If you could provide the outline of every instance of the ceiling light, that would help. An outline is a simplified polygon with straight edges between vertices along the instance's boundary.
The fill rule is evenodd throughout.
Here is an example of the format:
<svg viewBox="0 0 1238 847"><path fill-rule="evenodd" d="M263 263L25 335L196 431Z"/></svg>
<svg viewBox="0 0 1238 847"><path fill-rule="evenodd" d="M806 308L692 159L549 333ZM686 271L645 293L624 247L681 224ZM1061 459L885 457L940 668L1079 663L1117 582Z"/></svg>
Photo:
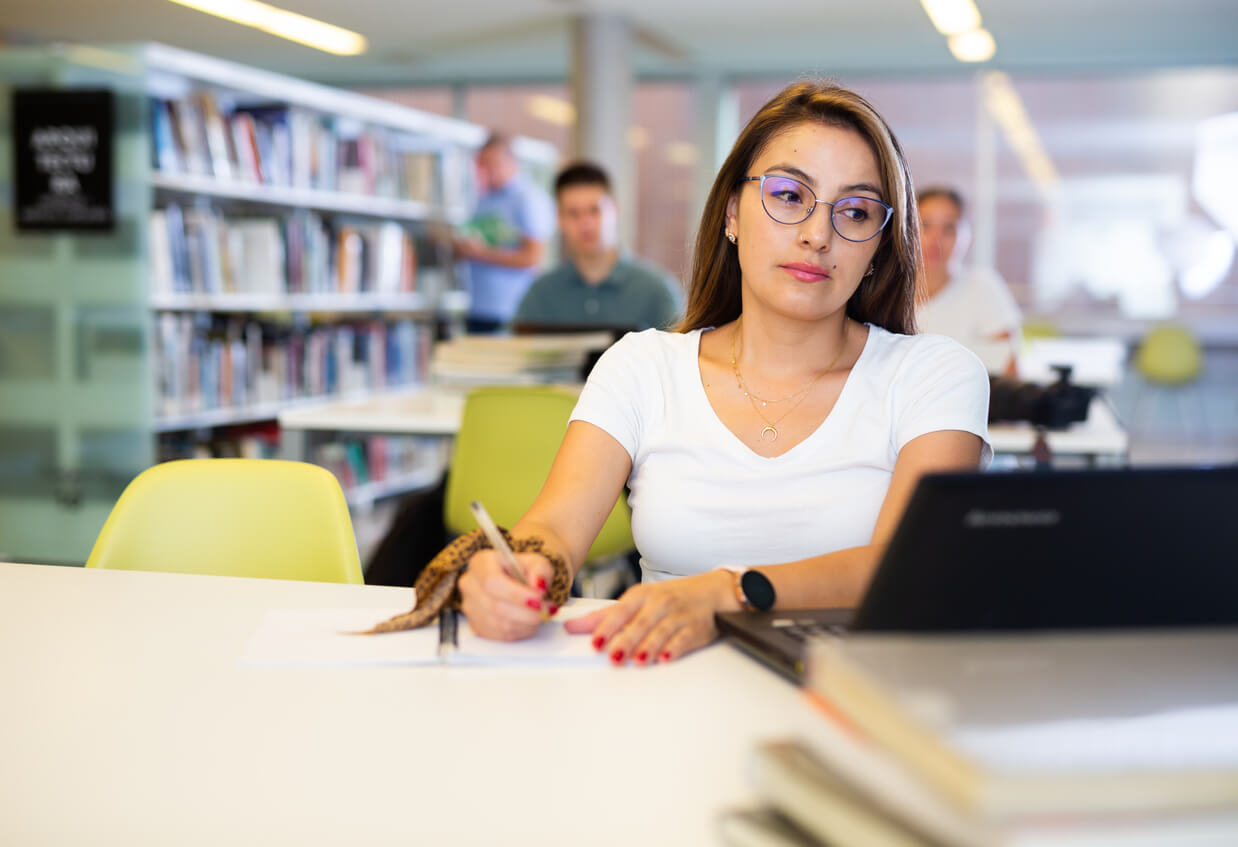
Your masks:
<svg viewBox="0 0 1238 847"><path fill-rule="evenodd" d="M525 108L527 113L537 118L557 126L569 127L576 122L576 111L573 104L565 100L546 95L538 94L526 98Z"/></svg>
<svg viewBox="0 0 1238 847"><path fill-rule="evenodd" d="M921 0L921 3L936 29L944 35L950 36L980 28L981 16L973 0Z"/></svg>
<svg viewBox="0 0 1238 847"><path fill-rule="evenodd" d="M952 35L948 38L948 45L951 52L958 61L965 62L986 62L994 56L996 48L995 41L989 32L981 27L972 30Z"/></svg>
<svg viewBox="0 0 1238 847"><path fill-rule="evenodd" d="M171 2L213 15L327 52L339 55L355 55L365 52L368 43L362 35L318 20L253 0L171 0Z"/></svg>

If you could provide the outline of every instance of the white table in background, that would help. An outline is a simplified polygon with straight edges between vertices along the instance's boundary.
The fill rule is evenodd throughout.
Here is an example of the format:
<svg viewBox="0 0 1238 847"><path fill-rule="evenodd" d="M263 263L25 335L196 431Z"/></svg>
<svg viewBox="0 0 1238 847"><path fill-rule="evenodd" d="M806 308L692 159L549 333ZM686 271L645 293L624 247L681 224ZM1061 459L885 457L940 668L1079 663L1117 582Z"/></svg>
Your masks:
<svg viewBox="0 0 1238 847"><path fill-rule="evenodd" d="M648 668L439 668L254 669L238 667L238 657L269 608L388 607L412 602L410 589L0 564L0 798L0 844L268 845L717 845L713 824L721 807L748 797L744 763L757 740L785 734L809 709L795 688L726 645L712 646L676 663Z"/></svg>

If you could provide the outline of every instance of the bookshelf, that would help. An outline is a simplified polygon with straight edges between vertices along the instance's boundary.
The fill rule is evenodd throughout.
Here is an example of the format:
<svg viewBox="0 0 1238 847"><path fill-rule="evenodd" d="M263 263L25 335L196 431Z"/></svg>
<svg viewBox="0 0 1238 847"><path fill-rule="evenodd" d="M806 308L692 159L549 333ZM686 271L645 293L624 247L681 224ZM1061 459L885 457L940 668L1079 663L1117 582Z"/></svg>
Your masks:
<svg viewBox="0 0 1238 847"><path fill-rule="evenodd" d="M437 235L465 219L473 192L471 158L486 128L160 44L110 47L75 45L0 50L0 231L0 478L0 555L28 561L82 562L116 497L132 477L158 460L194 455L288 455L277 446L279 413L406 392L427 382L430 347L441 323L459 320L469 304ZM114 99L114 229L102 233L17 231L15 224L11 89L109 89ZM398 447L390 448L400 460L378 478L363 469L352 497L360 506L424 484L428 473ZM519 138L514 149L535 174L547 177L558 153L544 143ZM388 450L376 441L358 455Z"/></svg>

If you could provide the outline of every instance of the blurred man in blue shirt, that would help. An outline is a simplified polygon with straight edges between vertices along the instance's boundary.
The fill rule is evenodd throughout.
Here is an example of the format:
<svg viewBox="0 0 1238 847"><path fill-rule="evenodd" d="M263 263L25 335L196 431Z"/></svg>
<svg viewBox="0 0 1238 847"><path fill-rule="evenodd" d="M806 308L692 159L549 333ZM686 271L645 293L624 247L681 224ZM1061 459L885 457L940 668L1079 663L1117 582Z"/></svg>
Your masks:
<svg viewBox="0 0 1238 847"><path fill-rule="evenodd" d="M490 136L478 152L477 164L482 193L463 235L452 240L456 257L467 261L470 299L467 328L472 332L492 332L511 321L518 304L536 275L543 259L547 243L553 232L554 220L550 201L545 192L523 174L506 135L495 133Z"/></svg>

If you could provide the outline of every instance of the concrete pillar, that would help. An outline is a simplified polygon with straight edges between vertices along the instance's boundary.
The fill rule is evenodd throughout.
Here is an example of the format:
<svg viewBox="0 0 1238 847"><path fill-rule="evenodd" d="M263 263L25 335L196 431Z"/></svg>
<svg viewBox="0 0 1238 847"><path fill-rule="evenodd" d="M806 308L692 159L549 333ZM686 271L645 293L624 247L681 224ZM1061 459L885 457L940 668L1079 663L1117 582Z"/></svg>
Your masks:
<svg viewBox="0 0 1238 847"><path fill-rule="evenodd" d="M694 176L694 200L692 212L694 222L698 221L718 170L731 148L739 132L738 97L733 86L718 75L704 74L697 77L695 84L696 120L697 127L696 142L698 152Z"/></svg>
<svg viewBox="0 0 1238 847"><path fill-rule="evenodd" d="M631 24L622 14L611 12L599 12L580 16L573 21L571 87L576 116L573 138L573 156L594 160L609 172L616 200L619 206L619 235L621 243L632 247L637 241L637 198L634 156L628 144L628 131L631 124L633 79Z"/></svg>
<svg viewBox="0 0 1238 847"><path fill-rule="evenodd" d="M975 180L974 197L970 199L970 215L973 239L971 259L976 267L996 268L997 198L997 152L998 140L996 123L988 107L985 83L985 71L977 73L976 95L977 107L976 119Z"/></svg>

